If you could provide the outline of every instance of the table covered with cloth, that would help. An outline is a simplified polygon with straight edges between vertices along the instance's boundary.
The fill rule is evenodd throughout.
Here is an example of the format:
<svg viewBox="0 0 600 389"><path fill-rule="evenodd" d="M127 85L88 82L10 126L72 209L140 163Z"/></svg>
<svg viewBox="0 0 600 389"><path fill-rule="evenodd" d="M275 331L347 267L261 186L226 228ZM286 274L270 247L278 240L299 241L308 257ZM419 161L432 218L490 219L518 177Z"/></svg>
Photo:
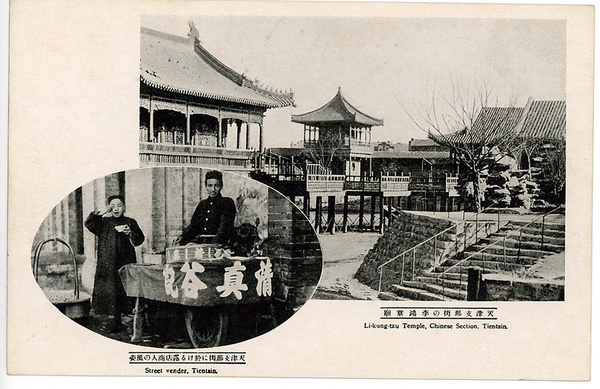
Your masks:
<svg viewBox="0 0 600 389"><path fill-rule="evenodd" d="M271 261L266 257L233 257L217 260L195 260L187 262L176 262L164 265L132 264L125 265L118 270L127 296L132 297L137 297L189 306L216 306L254 303L262 301L268 301L272 295L272 282L273 274Z"/></svg>

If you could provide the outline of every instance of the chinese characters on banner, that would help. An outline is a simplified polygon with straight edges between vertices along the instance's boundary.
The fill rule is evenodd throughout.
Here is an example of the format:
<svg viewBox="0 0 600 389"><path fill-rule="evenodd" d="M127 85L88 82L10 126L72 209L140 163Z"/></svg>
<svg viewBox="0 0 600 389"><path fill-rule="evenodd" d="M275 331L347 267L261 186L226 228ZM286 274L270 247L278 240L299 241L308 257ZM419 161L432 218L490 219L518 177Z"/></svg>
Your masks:
<svg viewBox="0 0 600 389"><path fill-rule="evenodd" d="M164 268L163 273L165 289L166 294L174 298L178 298L181 290L185 297L195 299L199 298L199 291L209 288L200 278L200 274L204 272L205 268L199 262L192 262L183 264L179 271L185 273L181 286L175 286L176 270L172 266L168 265ZM248 287L244 282L244 272L247 268L239 261L235 261L233 265L224 269L223 284L215 287L218 292L221 292L219 296L223 298L233 294L237 300L241 300L244 292L248 291ZM265 261L260 260L260 269L253 274L257 281L256 292L258 296L271 296L272 292L272 278L273 276L272 265L269 259Z"/></svg>

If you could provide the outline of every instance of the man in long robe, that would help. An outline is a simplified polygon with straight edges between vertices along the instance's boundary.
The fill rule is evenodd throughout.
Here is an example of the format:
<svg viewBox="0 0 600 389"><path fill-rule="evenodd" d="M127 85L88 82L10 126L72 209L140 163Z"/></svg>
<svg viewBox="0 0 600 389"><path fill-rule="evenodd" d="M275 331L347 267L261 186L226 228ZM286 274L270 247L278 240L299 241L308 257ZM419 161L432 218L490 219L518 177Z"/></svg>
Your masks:
<svg viewBox="0 0 600 389"><path fill-rule="evenodd" d="M118 269L127 264L136 262L135 246L142 244L145 238L135 219L124 216L125 208L122 196L110 196L107 208L99 212L91 212L84 224L88 230L98 237L97 254L97 260L92 299L92 307L95 314L113 316L111 332L118 332L122 326L121 319L121 314L127 310L127 298L120 278L118 274Z"/></svg>

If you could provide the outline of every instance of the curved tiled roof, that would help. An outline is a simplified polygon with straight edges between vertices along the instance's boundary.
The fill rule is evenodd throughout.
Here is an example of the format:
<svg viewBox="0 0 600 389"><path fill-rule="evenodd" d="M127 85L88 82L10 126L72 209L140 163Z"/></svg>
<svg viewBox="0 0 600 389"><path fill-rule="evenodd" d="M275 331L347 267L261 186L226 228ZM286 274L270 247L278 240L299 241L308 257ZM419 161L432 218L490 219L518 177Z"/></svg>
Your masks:
<svg viewBox="0 0 600 389"><path fill-rule="evenodd" d="M471 129L465 129L446 135L431 134L430 137L444 143L461 142L475 144L483 144L492 140L496 140L511 134L516 134L519 138L536 139L564 139L566 135L566 101L535 101L530 99L525 107L483 107L473 124Z"/></svg>
<svg viewBox="0 0 600 389"><path fill-rule="evenodd" d="M258 87L254 83L225 65L207 51L196 38L184 38L148 29L143 27L141 31L140 54L140 78L141 82L151 87L170 92L174 92L192 96L251 105L267 108L284 107L294 105L293 93L275 93Z"/></svg>
<svg viewBox="0 0 600 389"><path fill-rule="evenodd" d="M527 138L539 138L564 139L566 135L566 101L533 101L530 106L519 134L519 136Z"/></svg>
<svg viewBox="0 0 600 389"><path fill-rule="evenodd" d="M360 111L350 104L343 96L340 88L335 96L327 103L323 106L313 111L307 113L296 115L292 115L292 122L307 124L312 124L338 122L352 123L369 126L379 126L383 125L383 119L378 119L368 115Z"/></svg>

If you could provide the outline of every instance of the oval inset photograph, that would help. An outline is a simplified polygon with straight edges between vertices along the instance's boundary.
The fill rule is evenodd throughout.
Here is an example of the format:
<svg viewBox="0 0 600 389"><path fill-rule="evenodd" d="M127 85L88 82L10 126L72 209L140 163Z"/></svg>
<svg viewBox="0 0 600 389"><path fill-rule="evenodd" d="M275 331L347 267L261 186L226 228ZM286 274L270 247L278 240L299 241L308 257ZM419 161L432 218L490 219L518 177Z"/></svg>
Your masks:
<svg viewBox="0 0 600 389"><path fill-rule="evenodd" d="M205 348L238 343L269 332L290 318L313 294L321 275L323 263L319 240L304 213L284 196L263 184L240 175L198 167L154 167L119 172L95 180L77 189L56 205L40 226L32 246L32 270L37 283L51 303L63 314L97 334L126 343L161 348Z"/></svg>

